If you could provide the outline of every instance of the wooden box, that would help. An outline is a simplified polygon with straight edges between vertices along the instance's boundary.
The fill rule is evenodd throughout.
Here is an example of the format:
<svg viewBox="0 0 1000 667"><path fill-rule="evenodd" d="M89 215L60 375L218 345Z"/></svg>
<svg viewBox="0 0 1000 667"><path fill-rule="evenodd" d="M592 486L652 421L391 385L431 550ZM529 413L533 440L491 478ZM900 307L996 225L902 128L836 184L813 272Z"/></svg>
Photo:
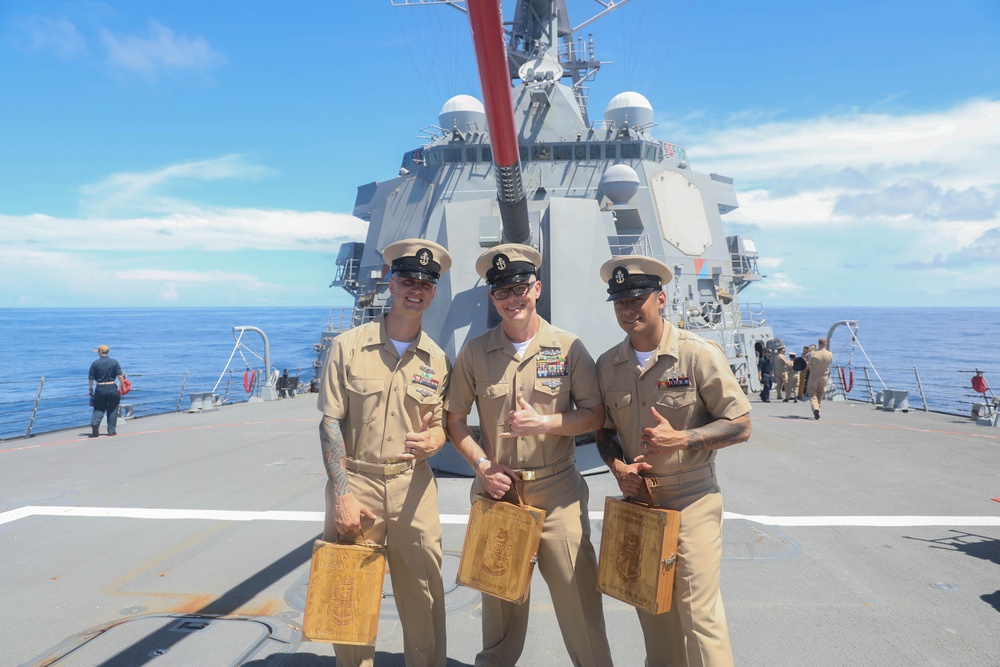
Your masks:
<svg viewBox="0 0 1000 667"><path fill-rule="evenodd" d="M680 512L646 506L608 497L605 506L599 561L598 588L601 592L652 614L664 613L670 609L672 597L680 518Z"/></svg>
<svg viewBox="0 0 1000 667"><path fill-rule="evenodd" d="M386 561L383 548L379 546L337 544L316 540L312 557L302 631L303 639L351 645L375 645L383 589Z"/></svg>
<svg viewBox="0 0 1000 667"><path fill-rule="evenodd" d="M536 561L546 511L537 508L477 496L471 509L457 577L458 583L510 602L523 602L529 591L532 572Z"/></svg>

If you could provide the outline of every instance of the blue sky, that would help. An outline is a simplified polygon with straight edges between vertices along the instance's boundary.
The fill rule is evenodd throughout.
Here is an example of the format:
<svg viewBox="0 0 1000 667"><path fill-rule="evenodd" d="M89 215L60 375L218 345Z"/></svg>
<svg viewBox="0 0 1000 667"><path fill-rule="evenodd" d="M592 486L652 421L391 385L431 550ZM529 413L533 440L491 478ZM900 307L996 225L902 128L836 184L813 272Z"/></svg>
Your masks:
<svg viewBox="0 0 1000 667"><path fill-rule="evenodd" d="M402 152L420 146L420 130L436 124L440 107L452 94L480 95L465 15L448 7L393 8L388 0L265 2L78 2L6 0L0 11L0 307L129 306L345 305L347 295L329 287L337 248L345 240L364 240L365 224L350 215L358 185L395 176ZM754 237L767 278L746 294L769 305L998 305L1000 280L1000 4L993 0L948 2L852 1L833 3L634 0L591 26L598 57L608 62L590 89L590 116L599 118L611 96L628 89L643 93L655 107L656 137L686 146L692 169L734 177L741 207L725 217L728 232ZM568 0L574 25L600 10L596 1ZM513 17L513 3L504 0L505 15Z"/></svg>

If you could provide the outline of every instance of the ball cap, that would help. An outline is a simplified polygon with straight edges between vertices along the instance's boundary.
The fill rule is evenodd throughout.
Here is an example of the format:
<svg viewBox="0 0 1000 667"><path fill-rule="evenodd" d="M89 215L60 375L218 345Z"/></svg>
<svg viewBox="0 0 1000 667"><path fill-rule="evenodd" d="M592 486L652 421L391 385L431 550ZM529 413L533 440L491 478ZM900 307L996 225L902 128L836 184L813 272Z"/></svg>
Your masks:
<svg viewBox="0 0 1000 667"><path fill-rule="evenodd" d="M450 269L452 262L451 256L443 246L425 239L414 238L396 241L385 248L382 253L384 261L389 264L394 275L421 280L436 284L441 276Z"/></svg>
<svg viewBox="0 0 1000 667"><path fill-rule="evenodd" d="M611 258L600 267L601 280L608 284L609 301L618 299L644 296L654 291L659 291L663 286L671 281L673 276L669 268L662 262L653 258L635 255Z"/></svg>
<svg viewBox="0 0 1000 667"><path fill-rule="evenodd" d="M537 275L537 270L541 265L541 256L539 252L530 246L519 244L502 244L493 247L481 254L476 263L476 270L479 275L486 280L491 289L527 281L531 275Z"/></svg>
<svg viewBox="0 0 1000 667"><path fill-rule="evenodd" d="M105 354L109 353L110 348L106 345L101 344L93 351L101 354Z"/></svg>

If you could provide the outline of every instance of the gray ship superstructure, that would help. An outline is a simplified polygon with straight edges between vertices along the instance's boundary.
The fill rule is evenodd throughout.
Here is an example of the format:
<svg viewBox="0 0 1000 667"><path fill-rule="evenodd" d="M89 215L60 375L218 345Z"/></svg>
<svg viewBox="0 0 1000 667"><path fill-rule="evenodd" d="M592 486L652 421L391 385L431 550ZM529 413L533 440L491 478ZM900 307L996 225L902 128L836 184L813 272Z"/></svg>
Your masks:
<svg viewBox="0 0 1000 667"><path fill-rule="evenodd" d="M453 358L465 341L500 322L474 269L475 258L485 249L503 242L525 242L542 253L540 314L555 325L580 335L594 356L622 340L596 269L614 255L642 254L659 258L672 267L675 278L666 288L668 320L717 342L725 349L735 373L748 392L760 389L753 347L773 337L759 305L740 304L738 293L760 277L755 246L749 238L725 235L721 217L739 206L731 177L692 171L685 148L652 136L654 110L642 94L625 91L609 100L601 120L589 118L586 85L600 69L592 39L584 40L569 23L565 2L520 1L506 35L505 89L512 80L513 120L519 169L498 163L497 134L490 101L460 94L446 101L423 146L406 152L395 177L359 187L353 214L369 222L366 241L342 245L334 282L356 297L352 326L369 320L388 306L387 270L380 251L392 242L407 237L424 237L446 246L455 258L454 268L439 282L438 293L423 323L428 332ZM527 202L527 225L509 211L519 195ZM462 8L471 12L475 5L496 3L475 1ZM607 3L603 15L624 3ZM484 92L498 81L484 80ZM503 99L491 105L503 111ZM474 41L491 37L474 34Z"/></svg>

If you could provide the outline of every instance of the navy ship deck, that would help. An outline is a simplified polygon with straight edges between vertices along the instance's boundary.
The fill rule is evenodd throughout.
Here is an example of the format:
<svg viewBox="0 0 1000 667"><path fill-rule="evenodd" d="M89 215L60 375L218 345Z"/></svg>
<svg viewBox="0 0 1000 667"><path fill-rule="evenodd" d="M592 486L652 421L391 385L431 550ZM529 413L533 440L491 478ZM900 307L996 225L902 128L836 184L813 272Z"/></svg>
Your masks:
<svg viewBox="0 0 1000 667"><path fill-rule="evenodd" d="M299 634L312 542L321 531L325 474L320 460L314 399L306 394L295 399L231 406L205 414L170 414L127 421L115 438L88 439L82 428L0 443L0 546L6 563L0 574L0 665L211 665L304 666L334 664L329 645L301 642ZM999 617L1000 505L1000 429L976 426L970 419L931 413L884 413L862 403L825 403L821 421L814 421L806 403L754 403L752 441L720 452L718 470L725 497L723 585L737 665L1000 665ZM480 644L479 594L452 583L447 590L450 666L470 665ZM521 667L568 664L544 584L537 574L533 584L531 625ZM439 474L447 580L453 583L469 507L469 479ZM622 603L604 598L609 635L618 667L642 664L643 648L634 610ZM383 603L376 665L403 666L401 631L390 596ZM589 475L594 536L599 541L604 497L618 493L610 474Z"/></svg>

